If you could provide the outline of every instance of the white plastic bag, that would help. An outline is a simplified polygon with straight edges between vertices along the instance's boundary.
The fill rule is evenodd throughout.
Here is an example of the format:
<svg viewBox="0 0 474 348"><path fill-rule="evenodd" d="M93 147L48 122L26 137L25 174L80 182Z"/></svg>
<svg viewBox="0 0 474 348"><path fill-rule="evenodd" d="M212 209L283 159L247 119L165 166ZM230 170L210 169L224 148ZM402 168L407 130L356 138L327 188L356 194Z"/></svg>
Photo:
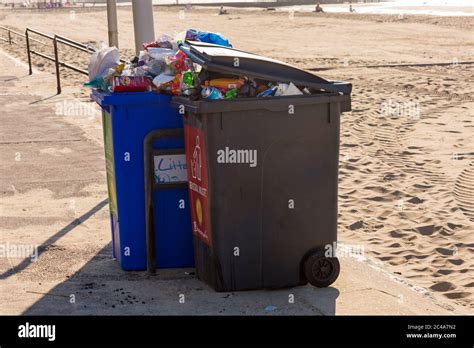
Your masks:
<svg viewBox="0 0 474 348"><path fill-rule="evenodd" d="M89 66L88 65L89 79L91 81L101 75L106 71L111 68L115 68L120 63L120 59L119 50L115 47L106 47L105 43L101 42L100 47L97 51L93 53L90 59Z"/></svg>

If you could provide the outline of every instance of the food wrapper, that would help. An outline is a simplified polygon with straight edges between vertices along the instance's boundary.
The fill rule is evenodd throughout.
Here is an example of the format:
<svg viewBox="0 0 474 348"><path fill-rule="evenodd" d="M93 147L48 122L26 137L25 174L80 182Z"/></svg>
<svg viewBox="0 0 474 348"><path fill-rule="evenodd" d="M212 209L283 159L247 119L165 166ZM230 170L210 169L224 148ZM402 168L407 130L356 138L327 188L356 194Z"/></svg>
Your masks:
<svg viewBox="0 0 474 348"><path fill-rule="evenodd" d="M113 80L113 92L142 92L151 90L151 82L149 78L144 76L115 76Z"/></svg>

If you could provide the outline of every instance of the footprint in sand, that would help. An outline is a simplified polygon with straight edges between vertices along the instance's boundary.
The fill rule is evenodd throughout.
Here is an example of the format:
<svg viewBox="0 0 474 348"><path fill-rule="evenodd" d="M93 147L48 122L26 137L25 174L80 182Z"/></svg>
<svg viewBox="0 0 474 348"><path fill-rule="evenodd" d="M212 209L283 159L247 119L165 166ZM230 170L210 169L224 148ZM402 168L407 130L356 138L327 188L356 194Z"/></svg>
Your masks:
<svg viewBox="0 0 474 348"><path fill-rule="evenodd" d="M456 250L457 249L451 248L453 249L445 248L436 248L435 250L440 254L445 256L449 255L451 256L455 254Z"/></svg>
<svg viewBox="0 0 474 348"><path fill-rule="evenodd" d="M423 226L415 228L419 233L426 236L427 235L431 235L436 231L440 229L442 227L435 227L435 225L425 225L427 226Z"/></svg>
<svg viewBox="0 0 474 348"><path fill-rule="evenodd" d="M461 172L457 179L455 183L454 191L454 195L462 212L472 221L474 221L474 162L471 162L468 167Z"/></svg>
<svg viewBox="0 0 474 348"><path fill-rule="evenodd" d="M438 282L430 287L431 290L439 292L444 292L452 290L453 290L457 287L455 285L449 282Z"/></svg>
<svg viewBox="0 0 474 348"><path fill-rule="evenodd" d="M390 231L389 234L391 237L396 238L402 238L408 235L405 233L394 230L395 231Z"/></svg>
<svg viewBox="0 0 474 348"><path fill-rule="evenodd" d="M472 295L470 292L451 292L453 293L449 293L443 294L443 295L450 299L459 299L466 298Z"/></svg>
<svg viewBox="0 0 474 348"><path fill-rule="evenodd" d="M464 260L460 259L448 259L448 263L449 261L450 263L455 265L458 266L464 263Z"/></svg>
<svg viewBox="0 0 474 348"><path fill-rule="evenodd" d="M410 199L409 198L408 202L414 204L420 204L424 202L424 200L417 197L414 197Z"/></svg>

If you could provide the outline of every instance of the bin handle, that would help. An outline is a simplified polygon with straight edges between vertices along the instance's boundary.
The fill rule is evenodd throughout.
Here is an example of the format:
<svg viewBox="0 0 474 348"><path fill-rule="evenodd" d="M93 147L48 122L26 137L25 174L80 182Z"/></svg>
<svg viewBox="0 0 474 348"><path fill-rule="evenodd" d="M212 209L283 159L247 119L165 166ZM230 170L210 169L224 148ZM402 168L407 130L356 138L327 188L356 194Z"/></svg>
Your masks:
<svg viewBox="0 0 474 348"><path fill-rule="evenodd" d="M179 128L177 129L162 129L154 130L147 134L144 140L144 173L145 195L146 234L147 267L147 271L152 274L156 272L156 259L155 236L154 209L153 198L154 178L152 161L153 163L153 142L160 139L180 139L184 138L184 130Z"/></svg>

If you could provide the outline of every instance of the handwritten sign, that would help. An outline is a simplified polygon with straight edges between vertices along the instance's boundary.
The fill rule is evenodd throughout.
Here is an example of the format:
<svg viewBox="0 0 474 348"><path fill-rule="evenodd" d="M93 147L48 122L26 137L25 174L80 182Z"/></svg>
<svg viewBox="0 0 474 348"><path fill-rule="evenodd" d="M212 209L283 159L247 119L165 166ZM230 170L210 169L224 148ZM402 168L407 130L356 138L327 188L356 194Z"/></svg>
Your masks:
<svg viewBox="0 0 474 348"><path fill-rule="evenodd" d="M185 154L170 154L168 155L164 155L154 156L154 163L155 183L172 183L187 182L188 180L187 173L186 158Z"/></svg>

